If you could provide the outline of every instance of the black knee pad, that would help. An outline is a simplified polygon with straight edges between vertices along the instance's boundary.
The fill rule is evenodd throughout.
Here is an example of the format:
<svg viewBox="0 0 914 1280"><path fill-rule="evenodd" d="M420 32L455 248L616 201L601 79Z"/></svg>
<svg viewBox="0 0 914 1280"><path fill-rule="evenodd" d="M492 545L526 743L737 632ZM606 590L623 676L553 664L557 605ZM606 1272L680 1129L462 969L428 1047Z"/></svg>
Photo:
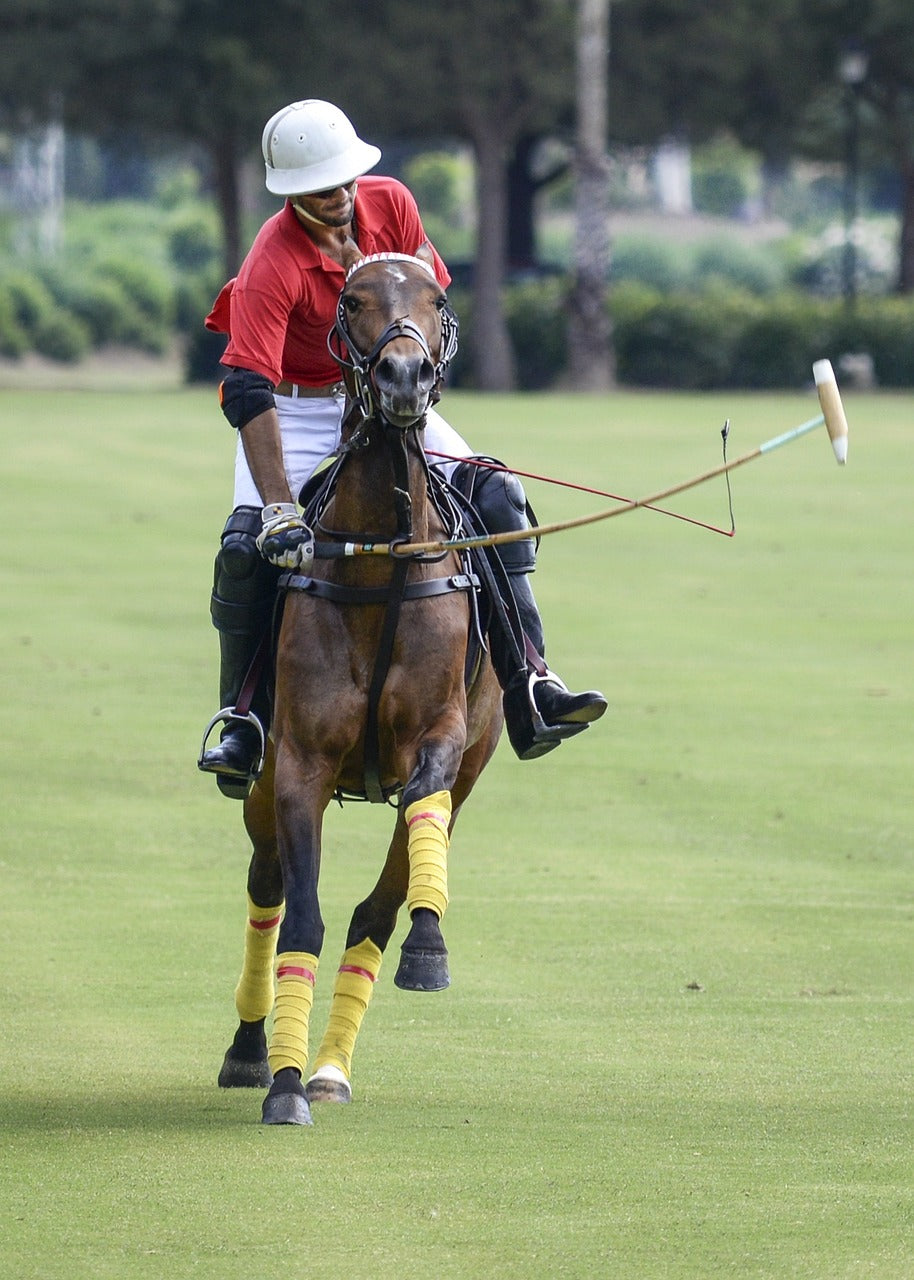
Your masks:
<svg viewBox="0 0 914 1280"><path fill-rule="evenodd" d="M221 547L216 560L224 574L233 579L245 579L256 573L259 563L264 561L256 545L256 538L262 530L261 510L253 507L242 506L235 509L228 518L221 537Z"/></svg>
<svg viewBox="0 0 914 1280"><path fill-rule="evenodd" d="M494 459L486 458L480 461L496 464L492 466L475 465L472 461L459 463L454 470L451 483L469 498L482 520L487 533L499 533L530 528L529 507L522 483L517 476L501 467ZM533 539L524 539L497 547L499 556L509 575L531 573L536 567L536 547Z"/></svg>
<svg viewBox="0 0 914 1280"><path fill-rule="evenodd" d="M220 549L215 559L211 614L214 625L218 630L233 634L246 634L266 626L273 608L278 570L264 559L256 545L256 537L262 529L261 509L244 506L235 509L229 517L223 531Z"/></svg>

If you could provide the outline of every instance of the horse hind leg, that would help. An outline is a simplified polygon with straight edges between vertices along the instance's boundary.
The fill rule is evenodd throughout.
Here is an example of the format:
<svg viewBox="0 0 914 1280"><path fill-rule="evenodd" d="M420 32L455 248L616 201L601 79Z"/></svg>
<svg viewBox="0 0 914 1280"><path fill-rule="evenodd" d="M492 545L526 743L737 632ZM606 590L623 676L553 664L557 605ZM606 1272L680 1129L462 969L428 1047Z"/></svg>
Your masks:
<svg viewBox="0 0 914 1280"><path fill-rule="evenodd" d="M267 1045L264 1024L274 1005L273 969L278 932L284 905L260 907L248 896L248 915L245 927L243 966L235 992L235 1002L240 1021L232 1043L226 1052L218 1078L218 1085L223 1088L270 1087L273 1079L267 1056Z"/></svg>
<svg viewBox="0 0 914 1280"><path fill-rule="evenodd" d="M451 796L449 791L440 791L409 804L403 813L408 835L409 881L407 904L411 919L411 928L402 946L400 962L394 978L395 985L402 989L420 991L444 990L450 983L446 949L440 927L447 904L447 859L451 813Z"/></svg>

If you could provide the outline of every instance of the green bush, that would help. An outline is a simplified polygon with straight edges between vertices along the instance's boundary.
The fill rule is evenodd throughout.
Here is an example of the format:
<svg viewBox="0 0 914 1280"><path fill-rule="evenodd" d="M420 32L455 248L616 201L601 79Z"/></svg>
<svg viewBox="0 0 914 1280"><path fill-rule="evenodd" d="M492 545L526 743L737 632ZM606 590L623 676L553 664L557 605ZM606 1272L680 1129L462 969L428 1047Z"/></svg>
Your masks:
<svg viewBox="0 0 914 1280"><path fill-rule="evenodd" d="M116 281L100 277L89 272L74 273L62 268L45 270L44 277L58 305L77 317L86 327L94 347L109 345L128 345L133 324L130 302L124 290Z"/></svg>
<svg viewBox="0 0 914 1280"><path fill-rule="evenodd" d="M529 281L508 287L505 297L506 319L515 354L518 382L523 389L537 390L552 386L563 372L567 361L567 329L566 304L567 284L561 277L543 280Z"/></svg>
<svg viewBox="0 0 914 1280"><path fill-rule="evenodd" d="M723 236L698 244L693 251L689 284L696 289L706 288L710 281L721 281L754 294L763 295L773 294L785 286L787 279L787 268L783 257L770 246L744 243L732 237Z"/></svg>
<svg viewBox="0 0 914 1280"><path fill-rule="evenodd" d="M735 216L740 213L753 190L758 187L757 160L753 154L740 146L734 138L723 134L694 149L692 157L692 193L694 206L697 211L718 216Z"/></svg>
<svg viewBox="0 0 914 1280"><path fill-rule="evenodd" d="M215 212L201 207L180 208L171 217L166 227L167 245L170 258L179 273L193 273L209 269L220 257L221 238Z"/></svg>
<svg viewBox="0 0 914 1280"><path fill-rule="evenodd" d="M54 298L40 278L23 270L17 270L6 274L3 279L3 286L10 302L15 320L25 335L33 335L39 327L53 315L55 308Z"/></svg>
<svg viewBox="0 0 914 1280"><path fill-rule="evenodd" d="M748 388L771 389L802 386L809 382L813 362L829 350L830 331L828 309L802 295L786 295L745 310L742 324L733 344L732 361L726 377L726 385Z"/></svg>
<svg viewBox="0 0 914 1280"><path fill-rule="evenodd" d="M621 382L636 385L697 390L724 385L732 362L734 339L743 299L725 303L719 298L712 305L708 298L697 295L676 294L665 297L660 295L635 310L611 306L618 377Z"/></svg>
<svg viewBox="0 0 914 1280"><path fill-rule="evenodd" d="M415 196L423 213L423 218L431 214L452 225L458 225L461 218L461 201L462 171L465 166L460 157L445 151L421 153L408 161L404 168L404 180Z"/></svg>
<svg viewBox="0 0 914 1280"><path fill-rule="evenodd" d="M739 173L723 170L710 170L705 172L697 171L692 174L692 191L694 208L700 212L720 216L733 216L739 213L747 197L746 185Z"/></svg>
<svg viewBox="0 0 914 1280"><path fill-rule="evenodd" d="M841 300L819 299L791 290L764 297L722 285L719 280L702 292L668 294L633 280L613 287L609 298L618 376L621 385L699 390L722 388L803 388L810 383L813 361L828 355L837 367L845 352L870 356L878 385L889 387L914 386L914 299L866 299L850 310ZM566 281L552 279L507 287L505 297L506 314L514 347L520 389L533 391L554 385L565 371L567 334ZM472 387L472 298L466 289L450 289L450 296L461 321L461 349L448 377L450 387Z"/></svg>
<svg viewBox="0 0 914 1280"><path fill-rule="evenodd" d="M633 281L669 293L687 285L691 267L690 257L681 246L649 236L620 236L613 247L612 254L611 277L614 285Z"/></svg>
<svg viewBox="0 0 914 1280"><path fill-rule="evenodd" d="M10 359L18 359L29 350L29 340L17 318L14 299L5 282L0 279L0 356Z"/></svg>
<svg viewBox="0 0 914 1280"><path fill-rule="evenodd" d="M896 298L882 299L860 299L852 309L840 304L833 305L832 348L840 353L863 354L870 356L877 385L894 388L914 386L914 298Z"/></svg>
<svg viewBox="0 0 914 1280"><path fill-rule="evenodd" d="M135 307L153 324L169 325L173 322L174 304L174 287L165 270L154 263L123 257L112 256L100 259L97 265L97 272L101 278L113 280L119 284Z"/></svg>
<svg viewBox="0 0 914 1280"><path fill-rule="evenodd" d="M91 349L91 338L87 327L74 315L59 310L40 324L34 335L34 349L39 354L62 363L76 363L85 357Z"/></svg>

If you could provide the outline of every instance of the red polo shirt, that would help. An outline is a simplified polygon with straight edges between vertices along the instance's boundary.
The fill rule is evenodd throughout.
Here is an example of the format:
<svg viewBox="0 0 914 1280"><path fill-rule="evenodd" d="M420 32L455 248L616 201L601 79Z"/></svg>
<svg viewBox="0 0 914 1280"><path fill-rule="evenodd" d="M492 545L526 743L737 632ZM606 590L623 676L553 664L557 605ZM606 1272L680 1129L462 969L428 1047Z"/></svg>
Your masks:
<svg viewBox="0 0 914 1280"><path fill-rule="evenodd" d="M283 380L311 386L322 386L338 381L341 372L327 350L327 337L335 322L338 300L344 284L344 269L315 246L287 200L282 210L263 224L236 278L225 285L205 322L207 329L231 335L221 363L258 372L276 384ZM415 201L408 189L392 178L367 175L359 179L355 203L358 244L365 256L379 252L414 253L427 239ZM440 256L434 251L436 276L445 288L451 278Z"/></svg>

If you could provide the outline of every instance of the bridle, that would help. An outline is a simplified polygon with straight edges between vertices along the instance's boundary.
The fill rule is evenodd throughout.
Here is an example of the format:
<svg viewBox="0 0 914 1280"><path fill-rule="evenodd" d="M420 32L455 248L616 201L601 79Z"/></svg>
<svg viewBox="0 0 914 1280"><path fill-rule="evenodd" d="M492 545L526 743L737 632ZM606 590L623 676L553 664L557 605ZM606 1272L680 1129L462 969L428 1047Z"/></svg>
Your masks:
<svg viewBox="0 0 914 1280"><path fill-rule="evenodd" d="M416 342L434 369L434 380L425 408L437 403L440 398L440 386L445 373L457 351L459 326L456 314L447 302L440 310L441 326L440 352L437 361L433 356L426 336L416 323L408 317L401 317L389 323L367 353L360 353L351 336L345 305L345 287L356 273L369 264L380 262L403 262L419 267L438 283L432 268L423 259L403 253L385 252L366 256L356 261L348 270L338 304L336 322L327 339L328 350L335 361L352 376L351 399L365 421L377 415L383 419L383 413L377 401L372 383L372 373L384 348L396 338L406 337ZM424 411L417 422L424 419Z"/></svg>

